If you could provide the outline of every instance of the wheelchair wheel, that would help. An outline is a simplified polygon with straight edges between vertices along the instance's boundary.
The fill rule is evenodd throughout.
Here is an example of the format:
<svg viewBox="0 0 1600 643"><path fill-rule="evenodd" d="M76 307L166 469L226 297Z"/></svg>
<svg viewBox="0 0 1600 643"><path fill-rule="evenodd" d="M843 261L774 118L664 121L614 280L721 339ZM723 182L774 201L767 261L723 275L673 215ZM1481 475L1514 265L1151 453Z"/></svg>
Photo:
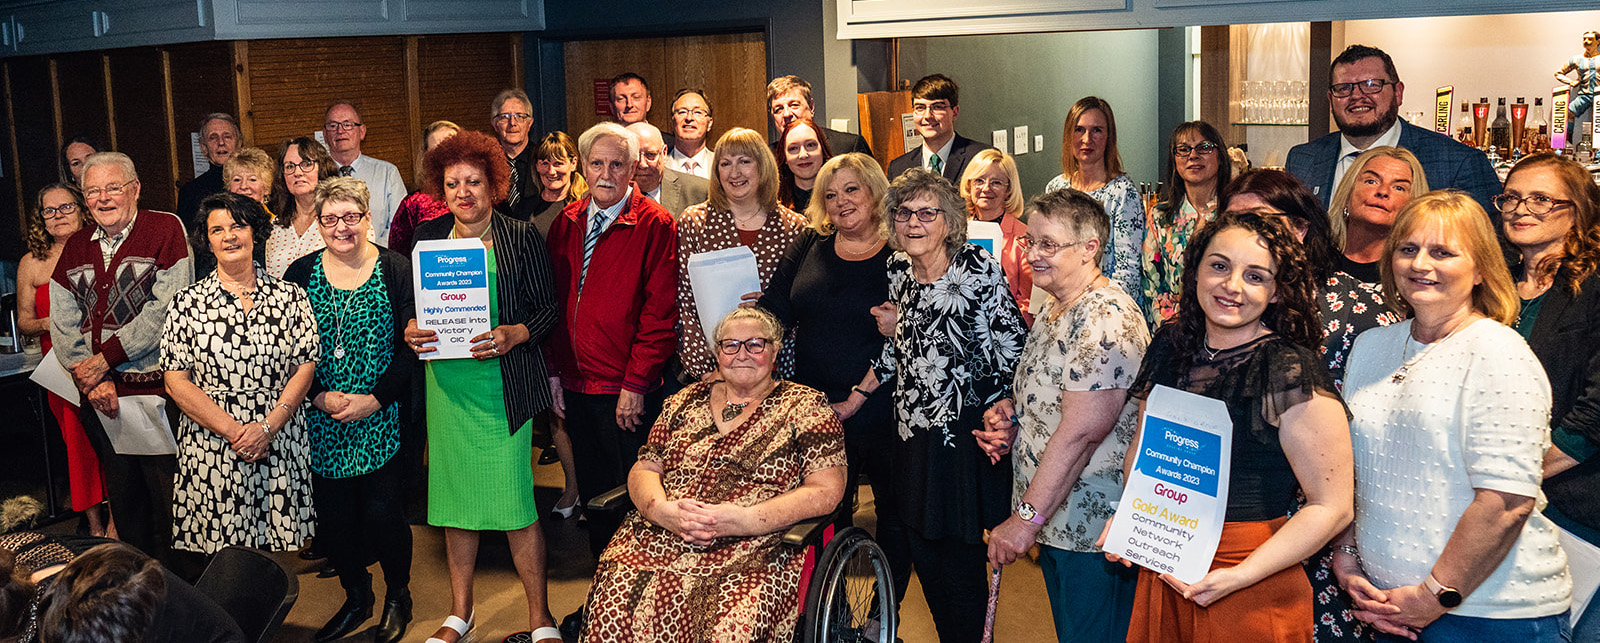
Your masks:
<svg viewBox="0 0 1600 643"><path fill-rule="evenodd" d="M803 617L803 640L807 643L871 642L893 643L896 639L897 616L892 583L885 553L864 530L852 527L839 532L823 551L817 566L818 572L808 589Z"/></svg>

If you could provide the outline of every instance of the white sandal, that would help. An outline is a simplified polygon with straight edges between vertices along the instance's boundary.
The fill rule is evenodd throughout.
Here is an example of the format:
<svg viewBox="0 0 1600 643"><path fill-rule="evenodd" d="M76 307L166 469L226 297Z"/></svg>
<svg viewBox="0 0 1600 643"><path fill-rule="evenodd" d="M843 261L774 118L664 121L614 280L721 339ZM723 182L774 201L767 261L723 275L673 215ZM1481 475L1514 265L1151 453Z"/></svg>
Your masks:
<svg viewBox="0 0 1600 643"><path fill-rule="evenodd" d="M450 629L459 634L455 643L467 643L470 639L470 633L474 626L474 615L469 615L468 619L463 620L452 614L448 615L441 627ZM425 643L448 643L442 639L435 637L431 637L426 639Z"/></svg>
<svg viewBox="0 0 1600 643"><path fill-rule="evenodd" d="M554 627L542 627L532 631L531 636L533 643L537 643L540 641L553 640L559 643L564 640L558 628Z"/></svg>

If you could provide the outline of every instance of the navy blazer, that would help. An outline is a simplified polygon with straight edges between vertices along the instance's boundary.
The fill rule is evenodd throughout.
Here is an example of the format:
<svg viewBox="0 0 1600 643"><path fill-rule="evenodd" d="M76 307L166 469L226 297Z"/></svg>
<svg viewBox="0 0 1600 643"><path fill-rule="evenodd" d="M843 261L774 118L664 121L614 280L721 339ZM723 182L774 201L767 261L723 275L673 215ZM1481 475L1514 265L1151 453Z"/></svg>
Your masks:
<svg viewBox="0 0 1600 643"><path fill-rule="evenodd" d="M956 133L951 146L950 158L944 161L941 174L953 184L957 184L967 165L978 152L993 147L975 140L966 138ZM890 161L887 174L891 181L910 168L922 166L921 145Z"/></svg>
<svg viewBox="0 0 1600 643"><path fill-rule="evenodd" d="M1489 199L1502 191L1498 176L1484 153L1444 135L1412 125L1402 119L1399 146L1413 152L1423 167L1430 189L1454 188L1467 192L1492 216L1496 212ZM1340 151L1340 133L1336 131L1292 148L1287 155L1286 170L1301 180L1319 196L1326 207L1334 190L1333 178Z"/></svg>

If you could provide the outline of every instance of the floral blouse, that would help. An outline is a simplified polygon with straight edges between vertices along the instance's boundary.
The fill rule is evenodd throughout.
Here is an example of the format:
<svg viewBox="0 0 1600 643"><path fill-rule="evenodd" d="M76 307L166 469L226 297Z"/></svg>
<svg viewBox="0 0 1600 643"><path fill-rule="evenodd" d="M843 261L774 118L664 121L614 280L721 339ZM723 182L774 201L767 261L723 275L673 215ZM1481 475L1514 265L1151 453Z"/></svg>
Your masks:
<svg viewBox="0 0 1600 643"><path fill-rule="evenodd" d="M1020 428L1013 460L1013 502L1020 502L1038 469L1048 443L1060 425L1064 412L1061 402L1063 391L1089 391L1129 388L1134 381L1151 337L1133 299L1112 284L1086 292L1070 309L1056 311L1058 303L1052 298L1038 317L1028 337L1014 379L1015 404ZM1120 498L1123 484L1122 460L1138 427L1138 404L1125 404L1111 432L1092 454L1063 504L1052 512L1037 537L1037 542L1068 551L1098 552L1095 542L1108 519L1115 513L1112 504Z"/></svg>
<svg viewBox="0 0 1600 643"><path fill-rule="evenodd" d="M922 284L913 277L910 259L903 251L892 254L888 261L890 300L900 308L896 329L873 368L881 382L896 377L900 378L892 393L900 439L909 440L916 432L937 431L942 445L953 448L960 432L951 426L966 408L990 405L1010 395L1011 381L1027 331L999 263L984 249L969 243L955 253L946 272L930 284Z"/></svg>
<svg viewBox="0 0 1600 643"><path fill-rule="evenodd" d="M1144 316L1153 331L1176 313L1181 293L1184 255L1190 239L1202 224L1213 217L1215 203L1209 204L1206 213L1199 212L1184 198L1178 212L1174 214L1171 222L1164 224L1156 219L1167 213L1160 209L1153 209L1146 221L1146 235L1143 242L1142 265L1142 299Z"/></svg>
<svg viewBox="0 0 1600 643"><path fill-rule="evenodd" d="M1361 281L1347 272L1337 271L1326 280L1318 298L1319 311L1325 333L1321 352L1337 390L1343 391L1343 379L1348 357L1357 335L1372 328L1386 326L1403 321L1400 316L1386 306L1380 284Z"/></svg>
<svg viewBox="0 0 1600 643"><path fill-rule="evenodd" d="M682 329L679 354L685 373L697 379L719 367L699 317L688 269L689 259L695 254L742 246L737 226L730 211L715 209L707 202L691 206L678 217L678 287L679 317ZM769 213L750 248L755 255L761 288L765 290L780 261L806 224L805 218L780 204L774 212ZM792 375L792 352L786 348L777 367L781 377Z"/></svg>
<svg viewBox="0 0 1600 643"><path fill-rule="evenodd" d="M1111 180L1103 186L1087 193L1103 206L1110 220L1110 240L1101 260L1101 272L1120 285L1139 305L1144 306L1142 286L1140 258L1144 240L1146 222L1143 203L1133 182L1124 174ZM1059 174L1046 185L1045 192L1051 192L1072 187L1069 178Z"/></svg>

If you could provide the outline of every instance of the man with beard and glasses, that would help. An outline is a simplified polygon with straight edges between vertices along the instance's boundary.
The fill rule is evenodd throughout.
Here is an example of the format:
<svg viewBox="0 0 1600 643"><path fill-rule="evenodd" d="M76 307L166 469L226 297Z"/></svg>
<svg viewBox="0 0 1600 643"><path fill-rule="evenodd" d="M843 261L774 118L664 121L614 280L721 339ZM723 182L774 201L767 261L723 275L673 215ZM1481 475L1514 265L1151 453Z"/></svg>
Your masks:
<svg viewBox="0 0 1600 643"><path fill-rule="evenodd" d="M1488 200L1500 191L1500 183L1494 169L1483 153L1443 135L1412 125L1397 117L1405 89L1389 55L1378 48L1353 44L1333 60L1328 95L1332 113L1339 130L1290 149L1285 168L1307 185L1326 204L1345 173L1359 153L1376 146L1395 146L1410 150L1420 161L1430 186L1435 189L1452 188L1466 191L1489 212L1496 212Z"/></svg>

